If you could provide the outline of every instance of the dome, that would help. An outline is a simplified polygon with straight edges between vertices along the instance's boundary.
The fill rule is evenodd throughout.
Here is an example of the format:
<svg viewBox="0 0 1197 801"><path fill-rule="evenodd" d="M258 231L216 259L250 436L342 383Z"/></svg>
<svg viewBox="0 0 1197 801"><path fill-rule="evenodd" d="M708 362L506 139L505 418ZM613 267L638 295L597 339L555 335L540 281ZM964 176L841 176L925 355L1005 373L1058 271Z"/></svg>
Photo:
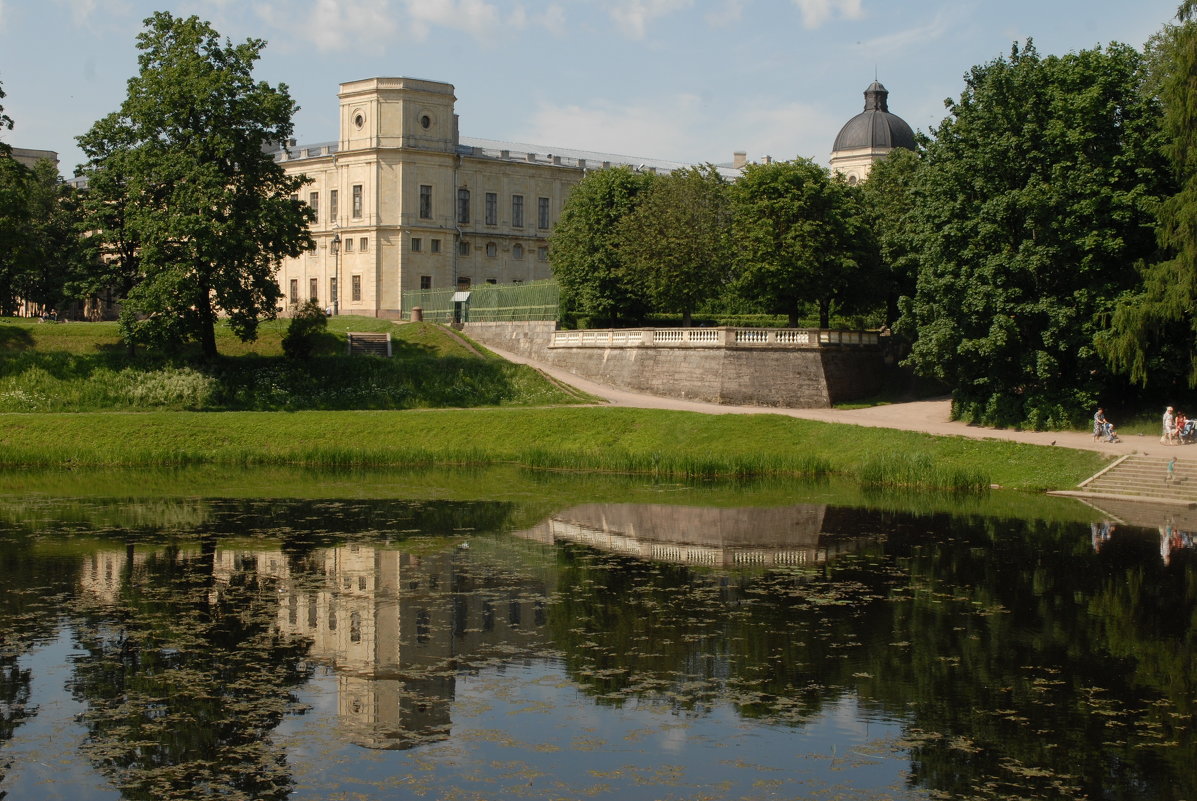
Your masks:
<svg viewBox="0 0 1197 801"><path fill-rule="evenodd" d="M841 129L834 142L833 152L862 149L885 149L902 148L916 150L914 132L904 120L888 111L887 97L889 93L881 83L875 81L864 91L865 101L864 111L851 119Z"/></svg>

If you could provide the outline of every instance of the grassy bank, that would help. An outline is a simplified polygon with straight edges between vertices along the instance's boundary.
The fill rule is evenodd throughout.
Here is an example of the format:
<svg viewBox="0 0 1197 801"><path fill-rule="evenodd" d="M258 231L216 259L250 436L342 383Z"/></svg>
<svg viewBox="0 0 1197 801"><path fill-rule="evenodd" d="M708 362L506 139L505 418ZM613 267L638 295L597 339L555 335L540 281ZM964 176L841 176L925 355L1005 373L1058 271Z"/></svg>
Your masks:
<svg viewBox="0 0 1197 801"><path fill-rule="evenodd" d="M476 410L191 413L181 412L47 414L10 414L1 416L0 464L10 466L66 466L81 467L225 465L297 465L348 468L423 465L474 465L517 464L533 468L621 472L677 477L846 476L864 485L970 489L990 482L1027 491L1070 487L1100 468L1105 460L1098 453L806 421L775 415L706 415L655 410L568 407L547 409L480 409Z"/></svg>
<svg viewBox="0 0 1197 801"><path fill-rule="evenodd" d="M529 367L512 364L471 348L438 325L416 324L399 326L371 318L338 317L330 321L330 331L321 338L314 358L302 361L284 359L280 345L287 321L265 322L255 343L240 343L223 324L218 329L219 360L205 363L190 349L175 354L131 353L120 343L116 323L46 323L9 319L0 321L0 412L195 410L291 411L321 409L399 409L566 404L578 401ZM393 338L393 359L346 356L346 331L390 331Z"/></svg>

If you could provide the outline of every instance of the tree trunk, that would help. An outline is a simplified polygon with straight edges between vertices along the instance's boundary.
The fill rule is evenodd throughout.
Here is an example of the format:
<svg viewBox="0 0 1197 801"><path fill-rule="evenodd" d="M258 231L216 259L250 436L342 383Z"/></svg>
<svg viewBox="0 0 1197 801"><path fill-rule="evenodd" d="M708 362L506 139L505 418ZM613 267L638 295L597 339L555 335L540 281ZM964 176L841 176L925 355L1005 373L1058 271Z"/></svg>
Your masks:
<svg viewBox="0 0 1197 801"><path fill-rule="evenodd" d="M830 312L831 302L828 300L819 300L819 324L820 328L826 329L830 328Z"/></svg>
<svg viewBox="0 0 1197 801"><path fill-rule="evenodd" d="M692 327L692 311L688 308L683 311L682 325L684 328L688 328Z"/></svg>
<svg viewBox="0 0 1197 801"><path fill-rule="evenodd" d="M201 285L199 296L197 300L197 309L201 321L200 342L202 355L208 360L213 360L218 356L214 330L215 315L211 303L210 291L206 285Z"/></svg>

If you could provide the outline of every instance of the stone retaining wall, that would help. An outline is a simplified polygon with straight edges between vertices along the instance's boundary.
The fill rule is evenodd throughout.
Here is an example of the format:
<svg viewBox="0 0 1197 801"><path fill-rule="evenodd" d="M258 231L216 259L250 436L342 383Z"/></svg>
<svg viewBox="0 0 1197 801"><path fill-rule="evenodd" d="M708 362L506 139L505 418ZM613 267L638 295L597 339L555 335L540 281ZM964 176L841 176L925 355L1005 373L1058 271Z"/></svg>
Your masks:
<svg viewBox="0 0 1197 801"><path fill-rule="evenodd" d="M527 322L523 323L466 323L463 330L475 340L548 364L598 382L650 394L726 404L797 408L826 408L833 404L869 396L880 392L884 370L881 347L874 345L847 346L831 344L797 345L693 347L662 345L621 347L551 346L554 322Z"/></svg>

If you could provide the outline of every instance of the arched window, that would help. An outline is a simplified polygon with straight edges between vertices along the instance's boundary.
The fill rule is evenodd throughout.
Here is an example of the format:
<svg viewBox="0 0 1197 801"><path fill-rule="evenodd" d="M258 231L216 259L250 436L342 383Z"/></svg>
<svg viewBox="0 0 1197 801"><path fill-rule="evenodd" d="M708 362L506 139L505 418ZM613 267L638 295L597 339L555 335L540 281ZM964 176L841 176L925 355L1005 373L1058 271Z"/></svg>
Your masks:
<svg viewBox="0 0 1197 801"><path fill-rule="evenodd" d="M513 252L513 258L521 260L524 258L524 249L523 245L518 243L513 246L512 254Z"/></svg>

